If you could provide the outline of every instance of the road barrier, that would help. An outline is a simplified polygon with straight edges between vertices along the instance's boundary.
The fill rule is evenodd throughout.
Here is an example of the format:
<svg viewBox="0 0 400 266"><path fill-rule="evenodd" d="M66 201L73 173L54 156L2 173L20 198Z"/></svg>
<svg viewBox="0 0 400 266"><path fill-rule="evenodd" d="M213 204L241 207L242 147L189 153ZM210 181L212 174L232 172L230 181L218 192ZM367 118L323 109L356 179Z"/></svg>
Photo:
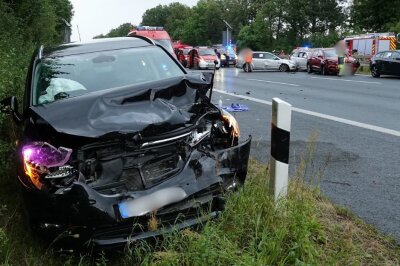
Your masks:
<svg viewBox="0 0 400 266"><path fill-rule="evenodd" d="M270 180L269 184L270 192L274 197L276 203L280 197L286 197L287 193L289 164L289 152L290 138L291 120L292 106L288 103L278 98L273 98L272 103L272 112L271 135L271 148L270 171Z"/></svg>

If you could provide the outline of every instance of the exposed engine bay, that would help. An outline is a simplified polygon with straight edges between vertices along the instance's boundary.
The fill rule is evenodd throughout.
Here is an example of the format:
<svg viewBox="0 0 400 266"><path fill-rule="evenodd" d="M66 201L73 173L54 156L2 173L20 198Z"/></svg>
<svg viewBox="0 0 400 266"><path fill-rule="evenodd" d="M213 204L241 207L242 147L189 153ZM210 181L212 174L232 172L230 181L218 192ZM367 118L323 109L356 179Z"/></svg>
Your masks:
<svg viewBox="0 0 400 266"><path fill-rule="evenodd" d="M164 229L183 228L200 224L206 211L213 219L224 209L224 193L235 190L246 178L251 141L251 137L241 143L239 126L234 116L212 104L207 94L212 86L210 79L198 74L192 76L98 92L30 108L31 118L26 125L27 137L21 148L21 161L23 172L19 174L20 181L27 188L24 193L33 224L39 229L56 235L68 232L66 238L77 237L82 244L90 243L99 246L113 246L124 245L131 239L142 239L162 234ZM151 217L157 220L158 228L149 228L147 224ZM133 231L132 224L142 225Z"/></svg>

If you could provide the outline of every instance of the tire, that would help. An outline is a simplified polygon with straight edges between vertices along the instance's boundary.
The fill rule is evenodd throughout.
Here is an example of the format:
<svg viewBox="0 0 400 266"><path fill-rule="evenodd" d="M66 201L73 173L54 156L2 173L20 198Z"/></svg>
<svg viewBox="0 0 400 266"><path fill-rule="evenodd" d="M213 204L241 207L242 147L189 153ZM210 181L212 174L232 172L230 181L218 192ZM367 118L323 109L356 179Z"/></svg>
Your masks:
<svg viewBox="0 0 400 266"><path fill-rule="evenodd" d="M307 73L310 74L313 72L313 71L310 64L307 64Z"/></svg>
<svg viewBox="0 0 400 266"><path fill-rule="evenodd" d="M374 66L376 65L372 66L371 73L372 77L377 78L381 77L380 76L380 74L376 66Z"/></svg>
<svg viewBox="0 0 400 266"><path fill-rule="evenodd" d="M280 71L283 72L288 72L289 70L289 66L285 64L281 64L279 68Z"/></svg>
<svg viewBox="0 0 400 266"><path fill-rule="evenodd" d="M326 69L324 65L321 65L321 75L325 75L324 76L328 74Z"/></svg>
<svg viewBox="0 0 400 266"><path fill-rule="evenodd" d="M246 65L247 64L243 65L243 71L246 72L247 72L247 66Z"/></svg>

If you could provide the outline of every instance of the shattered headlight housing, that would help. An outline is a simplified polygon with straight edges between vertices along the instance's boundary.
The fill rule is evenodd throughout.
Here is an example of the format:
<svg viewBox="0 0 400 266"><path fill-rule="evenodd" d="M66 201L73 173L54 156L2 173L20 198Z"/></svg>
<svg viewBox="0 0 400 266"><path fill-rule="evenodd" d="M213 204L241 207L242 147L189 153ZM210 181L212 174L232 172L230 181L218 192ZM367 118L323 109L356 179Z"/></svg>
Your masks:
<svg viewBox="0 0 400 266"><path fill-rule="evenodd" d="M39 189L41 189L43 185L43 181L41 179L43 175L50 174L49 168L61 167L65 165L69 160L72 154L72 150L67 148L62 147L58 148L58 149L46 142L34 142L34 143L26 145L22 148L23 161L25 174L29 177L33 184Z"/></svg>
<svg viewBox="0 0 400 266"><path fill-rule="evenodd" d="M227 123L229 128L231 129L231 133L233 137L238 138L240 137L240 128L238 123L235 117L228 112L224 110L221 110L222 119Z"/></svg>

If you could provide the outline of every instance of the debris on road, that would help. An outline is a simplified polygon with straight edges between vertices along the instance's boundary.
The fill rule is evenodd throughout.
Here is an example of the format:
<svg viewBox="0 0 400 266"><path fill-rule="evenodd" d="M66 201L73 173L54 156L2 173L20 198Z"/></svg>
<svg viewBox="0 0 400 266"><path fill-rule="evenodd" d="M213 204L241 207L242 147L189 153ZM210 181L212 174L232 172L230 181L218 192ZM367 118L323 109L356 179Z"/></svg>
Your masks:
<svg viewBox="0 0 400 266"><path fill-rule="evenodd" d="M240 112L249 111L249 107L245 105L232 103L231 106L222 106L222 109L232 112Z"/></svg>

